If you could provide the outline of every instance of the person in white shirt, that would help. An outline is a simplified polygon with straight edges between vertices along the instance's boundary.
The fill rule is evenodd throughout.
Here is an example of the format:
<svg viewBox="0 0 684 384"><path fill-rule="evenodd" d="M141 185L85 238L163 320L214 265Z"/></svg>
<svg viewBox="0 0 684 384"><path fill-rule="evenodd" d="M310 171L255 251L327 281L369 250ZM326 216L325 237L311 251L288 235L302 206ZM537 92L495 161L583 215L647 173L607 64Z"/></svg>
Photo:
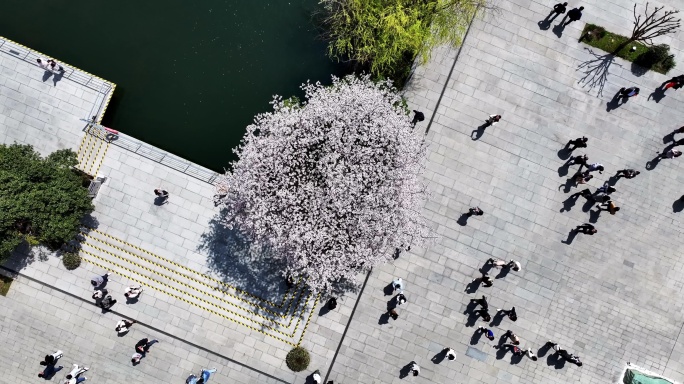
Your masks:
<svg viewBox="0 0 684 384"><path fill-rule="evenodd" d="M321 378L319 370L317 370L313 373L312 377L314 384L320 384L322 379Z"/></svg>
<svg viewBox="0 0 684 384"><path fill-rule="evenodd" d="M37 58L36 60L38 65L42 68L46 70L48 70L49 63L48 63L47 59L41 58Z"/></svg>
<svg viewBox="0 0 684 384"><path fill-rule="evenodd" d="M138 286L130 286L125 289L125 297L129 299L134 299L138 297L142 292L143 290L140 285L136 285Z"/></svg>
<svg viewBox="0 0 684 384"><path fill-rule="evenodd" d="M456 356L455 352L452 348L448 348L445 355L447 356L445 357L452 361L455 360Z"/></svg>
<svg viewBox="0 0 684 384"><path fill-rule="evenodd" d="M497 124L501 119L501 115L489 115L489 117L486 121L487 125L485 126L492 126Z"/></svg>
<svg viewBox="0 0 684 384"><path fill-rule="evenodd" d="M418 364L414 361L413 361L410 366L409 369L413 376L418 376L420 373L420 368Z"/></svg>
<svg viewBox="0 0 684 384"><path fill-rule="evenodd" d="M117 324L115 330L119 333L117 334L122 334L128 332L131 326L137 322L135 320L131 321L125 320L127 319L121 319Z"/></svg>
<svg viewBox="0 0 684 384"><path fill-rule="evenodd" d="M65 384L75 384L80 383L88 379L86 378L88 377L77 377L80 375L90 369L87 367L79 367L77 364L73 364L73 368L70 373L66 376L64 383Z"/></svg>
<svg viewBox="0 0 684 384"><path fill-rule="evenodd" d="M392 286L395 291L398 290L401 292L403 292L404 286L403 280L400 278L398 278L392 281Z"/></svg>

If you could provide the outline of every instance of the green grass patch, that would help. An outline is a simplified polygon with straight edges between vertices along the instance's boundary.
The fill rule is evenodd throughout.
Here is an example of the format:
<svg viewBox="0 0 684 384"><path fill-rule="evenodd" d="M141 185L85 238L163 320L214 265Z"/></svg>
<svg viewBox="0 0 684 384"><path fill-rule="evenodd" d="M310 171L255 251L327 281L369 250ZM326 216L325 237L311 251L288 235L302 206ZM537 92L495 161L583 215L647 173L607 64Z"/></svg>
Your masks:
<svg viewBox="0 0 684 384"><path fill-rule="evenodd" d="M5 276L4 275L0 275L0 295L5 297L8 292L13 279Z"/></svg>
<svg viewBox="0 0 684 384"><path fill-rule="evenodd" d="M629 38L624 36L612 33L599 26L591 24L586 24L581 36L580 41L589 45L607 52L651 70L665 74L676 65L667 45L648 46L640 42L632 42L626 44Z"/></svg>

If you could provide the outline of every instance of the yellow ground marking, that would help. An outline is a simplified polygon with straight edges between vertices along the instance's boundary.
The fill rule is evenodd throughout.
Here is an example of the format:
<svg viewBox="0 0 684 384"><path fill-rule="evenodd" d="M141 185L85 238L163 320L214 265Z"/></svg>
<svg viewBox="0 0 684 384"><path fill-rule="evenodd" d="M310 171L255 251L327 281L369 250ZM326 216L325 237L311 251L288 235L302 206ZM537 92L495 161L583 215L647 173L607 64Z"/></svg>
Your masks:
<svg viewBox="0 0 684 384"><path fill-rule="evenodd" d="M286 333L269 325L258 322L248 317L232 311L209 301L187 292L185 292L180 289L151 278L129 268L123 266L110 260L108 260L82 249L81 248L80 252L121 269L125 270L130 273L138 275L165 287L170 288L203 303L222 310L242 319L258 324L262 327L266 328L283 336L291 338L296 334L303 315L306 308L306 304L310 300L312 293L310 292L298 316L298 320L292 334ZM188 302L200 308L206 309L205 308L184 298L183 302ZM176 297L176 296L166 291L159 289L156 290L170 295ZM139 283L141 283L139 280L131 278L130 276L123 276ZM145 286L152 286L146 283L145 282ZM103 268L107 270L111 270L111 268Z"/></svg>
<svg viewBox="0 0 684 384"><path fill-rule="evenodd" d="M289 328L292 323L293 317L290 317L289 325L282 324L271 318L262 315L254 311L242 307L221 297L215 295L211 293L203 291L193 286L167 275L150 268L146 267L120 256L88 243L82 243L82 245L86 245L97 250L142 269L174 282L186 288L192 289L224 303L235 307L243 311L265 320L269 321L280 327ZM275 313L265 308L257 306L261 310L271 313L275 316L282 318L286 318L286 316ZM293 316L296 314L296 309L301 302L303 292L300 292L299 298L297 302ZM189 279L213 289L214 287L206 283L193 279ZM173 271L160 265L159 266L167 270ZM136 271L135 273L142 275ZM163 284L172 287L174 286ZM304 306L307 305L305 301Z"/></svg>
<svg viewBox="0 0 684 384"><path fill-rule="evenodd" d="M311 320L314 312L320 299L321 293L319 293L316 298L314 302L313 306L305 325L300 336L300 338L297 344L296 343L296 347L300 346L302 342Z"/></svg>
<svg viewBox="0 0 684 384"><path fill-rule="evenodd" d="M266 303L274 307L282 308L292 288L289 288L286 294L279 305L271 301L250 293L234 286L217 279L205 274L198 272L180 264L158 255L157 255L142 248L117 238L99 230L90 227L89 230L116 241L146 254L154 257L185 270L199 275L216 283L235 290L245 295ZM300 279L297 285L298 286L304 282ZM84 235L89 236L85 232Z"/></svg>
<svg viewBox="0 0 684 384"><path fill-rule="evenodd" d="M123 276L137 283L168 295L176 299L197 307L218 316L248 328L248 329L259 332L267 336L271 337L294 347L299 345L275 335L273 335L262 330L234 319L211 309L203 307L195 303L184 298L168 292L139 280L129 276ZM106 267L87 258L82 258L87 262L92 264L100 268L108 270ZM81 252L88 254L90 254L82 250ZM303 337L303 334L300 339L300 344Z"/></svg>
<svg viewBox="0 0 684 384"><path fill-rule="evenodd" d="M87 238L113 248L120 252L133 256L155 266L163 269L169 272L174 273L213 290L219 290L214 286L175 270L128 251L122 248L90 235L83 233L82 235ZM246 299L221 290L221 292L229 296L256 307L275 316L282 318L286 318L289 314L291 308L295 298L294 294L286 311L282 314L272 311ZM81 244L85 244L103 252L111 254L111 253L89 243L85 242ZM140 265L132 261L131 263L138 266ZM295 307L296 309L299 304L299 300ZM142 269L148 269L144 267L140 266ZM118 256L113 256L122 259ZM301 294L299 298L301 301ZM196 272L194 272L197 274L202 275ZM239 308L243 308L236 305Z"/></svg>
<svg viewBox="0 0 684 384"><path fill-rule="evenodd" d="M97 176L102 165L106 157L107 152L111 142L107 141L106 146L101 159L97 168L93 176Z"/></svg>
<svg viewBox="0 0 684 384"><path fill-rule="evenodd" d="M84 146L79 151L78 161L79 163L79 167L84 168L85 168L84 162L87 154L89 153L88 148L92 146L91 143L94 140L92 134L90 133L91 127L90 128L89 126L84 135ZM84 171L85 173L85 169L81 169ZM86 138L87 136L87 140L86 142Z"/></svg>

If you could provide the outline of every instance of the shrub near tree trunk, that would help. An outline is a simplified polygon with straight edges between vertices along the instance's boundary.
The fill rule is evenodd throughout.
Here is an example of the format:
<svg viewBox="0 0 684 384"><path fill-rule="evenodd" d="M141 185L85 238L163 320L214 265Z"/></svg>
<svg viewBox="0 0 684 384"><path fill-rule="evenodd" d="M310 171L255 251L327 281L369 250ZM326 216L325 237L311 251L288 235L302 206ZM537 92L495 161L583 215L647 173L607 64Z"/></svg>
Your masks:
<svg viewBox="0 0 684 384"><path fill-rule="evenodd" d="M5 258L20 244L26 240L32 246L39 242L56 249L76 235L80 226L80 220L94 209L86 189L82 187L82 180L71 168L77 164L76 154L70 150L59 150L43 159L31 146L14 144L12 145L0 145L0 262Z"/></svg>

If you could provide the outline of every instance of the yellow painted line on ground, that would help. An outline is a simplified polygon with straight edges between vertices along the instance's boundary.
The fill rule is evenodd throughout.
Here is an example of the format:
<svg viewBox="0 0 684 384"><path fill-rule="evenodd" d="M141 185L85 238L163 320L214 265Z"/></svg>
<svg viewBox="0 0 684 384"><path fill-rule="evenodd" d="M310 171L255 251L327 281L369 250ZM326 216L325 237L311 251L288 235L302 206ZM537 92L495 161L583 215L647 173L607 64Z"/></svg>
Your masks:
<svg viewBox="0 0 684 384"><path fill-rule="evenodd" d="M87 152L88 154L88 149L91 145L92 140L93 142L93 137L90 133L91 127L90 128L89 126L84 135L84 142L87 136L87 141L84 146L79 152L78 160L79 164L79 168L80 166L85 173L85 166L83 165L86 157Z"/></svg>
<svg viewBox="0 0 684 384"><path fill-rule="evenodd" d="M95 176L95 175L91 173L91 172L95 166L95 165L98 161L100 153L100 151L103 145L103 140L102 140L98 137L99 140L96 141L100 144L97 146L97 150L89 168L89 172L86 172L89 174Z"/></svg>
<svg viewBox="0 0 684 384"><path fill-rule="evenodd" d="M202 273L198 272L180 264L158 255L157 255L142 248L117 238L99 230L92 228L88 228L89 230L133 248L144 253L157 258L182 269L199 275L205 278L227 287L258 300L259 300L277 308L282 308L292 288L289 288L279 305L274 303L271 301L250 293L241 289ZM297 287L304 282L300 279L297 285Z"/></svg>
<svg viewBox="0 0 684 384"><path fill-rule="evenodd" d="M137 283L168 295L174 298L199 308L213 314L243 326L251 330L256 331L285 343L296 348L297 344L275 335L273 335L262 330L234 319L211 309L203 307L195 303L184 298L171 293L129 276L123 276ZM83 258L85 261L105 270L110 270L102 265L87 258ZM81 252L92 256L98 258L98 257L87 252L81 250Z"/></svg>
<svg viewBox="0 0 684 384"><path fill-rule="evenodd" d="M299 340L296 346L298 347L300 346L302 342L311 320L314 312L320 299L321 293L319 293L316 298L311 311L308 318Z"/></svg>
<svg viewBox="0 0 684 384"><path fill-rule="evenodd" d="M99 173L99 171L106 157L107 152L111 142L107 141L102 157L96 170L93 176L97 176Z"/></svg>
<svg viewBox="0 0 684 384"><path fill-rule="evenodd" d="M95 145L96 145L98 141L95 137L97 137L93 134L91 134L92 142L88 151L88 156L84 160L83 164L83 168L82 170L87 173L88 168L88 164L90 161L92 155L94 154L95 150Z"/></svg>
<svg viewBox="0 0 684 384"><path fill-rule="evenodd" d="M131 264L146 271L150 272L174 282L187 288L193 289L241 310L245 311L258 317L272 322L278 326L289 328L292 323L292 316L288 324L289 325L282 324L271 318L262 315L256 312L238 305L208 292L202 291L191 285L152 269L144 266L96 246L86 242L81 245L86 245L94 249ZM258 306L256 307L262 310L271 313L275 316L282 318L287 318L285 316L272 312L265 308ZM208 287L213 290L214 287L203 282L189 278L191 280ZM293 315L296 314L296 309L301 302L302 294L301 292ZM173 271L165 267L157 265L169 271Z"/></svg>
<svg viewBox="0 0 684 384"><path fill-rule="evenodd" d="M87 238L94 240L100 243L113 248L128 255L133 256L146 262L170 272L181 276L187 279L198 283L213 290L217 290L216 287L202 281L150 260L142 257L96 237L83 233L82 235ZM294 295L285 313L280 314L258 305L251 301L224 291L221 291L222 293L256 307L275 316L282 318L286 318L288 316L294 300ZM83 243L101 251L110 253L86 242ZM295 309L299 304L299 300L296 306L295 304ZM131 262L133 264L138 265L137 263ZM141 266L141 268L146 269L146 268ZM200 273L195 272L196 274ZM301 301L301 294L300 299Z"/></svg>
<svg viewBox="0 0 684 384"><path fill-rule="evenodd" d="M121 265L117 263L81 249L80 251L85 253L100 260L111 264L127 271L146 278L159 284L177 291L204 303L215 307L221 309L245 320L253 322L280 334L287 337L293 337L297 330L302 317L306 308L306 304L309 300L311 296L311 291L301 308L296 327L294 329L292 335L286 333L267 325L254 320L248 317L219 306L216 304L192 294L188 292L185 292L180 289L149 277L127 267ZM145 267L139 266L142 268L158 275L162 277L167 278L181 285L192 288L192 287L186 284ZM86 243L84 243L100 251L111 255L120 258L120 257ZM275 323L275 325L282 326L273 320L265 317L255 313L253 313L257 316ZM203 292L203 293L225 302L230 303L209 293Z"/></svg>
<svg viewBox="0 0 684 384"><path fill-rule="evenodd" d="M80 165L80 160L84 144L86 140L87 136L87 132L88 128L86 128L82 139L79 145L77 152L77 158Z"/></svg>

